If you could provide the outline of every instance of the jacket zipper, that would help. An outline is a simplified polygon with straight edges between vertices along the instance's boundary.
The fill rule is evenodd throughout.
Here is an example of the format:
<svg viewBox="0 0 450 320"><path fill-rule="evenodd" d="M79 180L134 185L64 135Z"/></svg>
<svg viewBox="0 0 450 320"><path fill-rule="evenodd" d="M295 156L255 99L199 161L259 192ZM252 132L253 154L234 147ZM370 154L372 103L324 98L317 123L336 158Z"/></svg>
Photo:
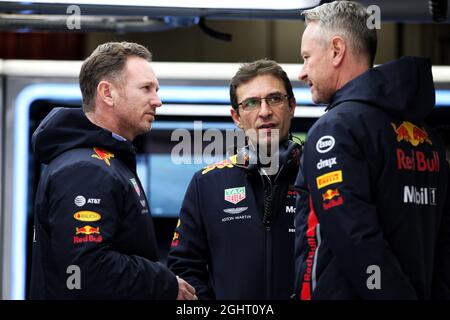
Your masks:
<svg viewBox="0 0 450 320"><path fill-rule="evenodd" d="M273 281L272 272L272 241L271 228L272 227L268 226L265 231L266 245L267 250L266 251L266 299L268 300L272 299L272 279Z"/></svg>
<svg viewBox="0 0 450 320"><path fill-rule="evenodd" d="M263 219L262 221L265 228L265 253L266 262L265 271L266 287L265 285L266 293L266 299L268 300L272 299L273 282L272 271L272 242L271 227L273 219L272 205L273 197L273 191L272 182L269 176L260 171L260 176L262 180L263 184L264 192L264 206ZM274 179L274 182L276 182L285 165L283 164Z"/></svg>
<svg viewBox="0 0 450 320"><path fill-rule="evenodd" d="M272 239L271 234L272 208L272 184L269 177L265 176L266 177L261 176L263 180L264 192L264 203L263 222L265 230L265 259L266 257L265 266L265 278L266 286L265 284L266 294L266 299L269 300L271 299L272 287Z"/></svg>

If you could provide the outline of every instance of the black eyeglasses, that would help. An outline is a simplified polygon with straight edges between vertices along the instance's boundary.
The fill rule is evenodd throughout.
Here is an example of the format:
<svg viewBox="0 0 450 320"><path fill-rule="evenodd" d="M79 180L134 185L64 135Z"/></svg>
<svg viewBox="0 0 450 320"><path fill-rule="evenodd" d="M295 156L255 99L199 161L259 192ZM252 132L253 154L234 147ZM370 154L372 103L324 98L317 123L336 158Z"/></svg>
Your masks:
<svg viewBox="0 0 450 320"><path fill-rule="evenodd" d="M239 106L237 107L241 106L243 110L248 111L250 111L255 110L260 108L262 103L262 100L265 100L268 105L272 107L273 106L277 106L281 105L286 98L289 97L287 94L275 93L262 98L257 98L255 97L246 99L237 105Z"/></svg>

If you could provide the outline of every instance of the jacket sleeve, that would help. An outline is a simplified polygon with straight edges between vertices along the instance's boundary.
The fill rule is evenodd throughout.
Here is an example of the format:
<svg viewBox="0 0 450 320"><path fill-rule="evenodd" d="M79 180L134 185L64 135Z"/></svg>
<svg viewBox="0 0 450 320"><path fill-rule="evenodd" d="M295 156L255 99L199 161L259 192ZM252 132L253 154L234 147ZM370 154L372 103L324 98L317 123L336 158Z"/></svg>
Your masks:
<svg viewBox="0 0 450 320"><path fill-rule="evenodd" d="M294 292L292 298L297 299L301 298L301 289L302 277L304 273L306 261L307 249L308 245L306 232L308 227L307 220L309 212L309 193L305 185L304 176L304 168L303 163L304 155L301 156L300 165L297 177L295 183L295 190L298 192L296 201L295 224L295 245L294 249L295 265L295 277Z"/></svg>
<svg viewBox="0 0 450 320"><path fill-rule="evenodd" d="M206 233L202 219L201 211L201 207L199 203L198 189L196 175L194 175L188 187L182 206L179 221L174 236L168 258L168 265L172 271L193 286L196 290L197 295L199 299L216 299L210 285L209 273L207 267L210 260L209 250Z"/></svg>
<svg viewBox="0 0 450 320"><path fill-rule="evenodd" d="M122 222L124 203L127 197L123 183L115 178L107 168L87 162L55 172L50 178L47 194L49 200L48 221L40 226L48 229L51 236L49 240L53 256L58 269L55 273L61 278L62 292L66 292L66 298L97 299L176 299L178 292L178 285L175 275L166 267L158 262L152 261L140 255L126 254L119 251L115 242L118 237L119 226ZM80 289L70 288L71 279L68 266L75 266L80 269ZM96 199L97 204L89 206L83 204L87 198Z"/></svg>
<svg viewBox="0 0 450 320"><path fill-rule="evenodd" d="M446 201L441 220L439 235L436 248L435 268L433 273L434 277L433 288L433 299L441 299L450 300L450 189L447 183ZM447 168L446 181L449 182L449 167L447 162Z"/></svg>
<svg viewBox="0 0 450 320"><path fill-rule="evenodd" d="M378 222L377 209L371 184L373 183L369 167L369 159L364 153L364 147L358 142L365 139L356 139L355 135L345 121L325 121L316 125L315 129L310 132L305 147L305 156L304 163L306 180L311 193L313 210L316 214L322 236L327 242L334 256L339 270L351 285L359 297L363 299L417 299L416 294L409 279L404 273L394 253L383 237L383 233ZM372 275L381 280L381 286L374 287L377 278L371 278Z"/></svg>

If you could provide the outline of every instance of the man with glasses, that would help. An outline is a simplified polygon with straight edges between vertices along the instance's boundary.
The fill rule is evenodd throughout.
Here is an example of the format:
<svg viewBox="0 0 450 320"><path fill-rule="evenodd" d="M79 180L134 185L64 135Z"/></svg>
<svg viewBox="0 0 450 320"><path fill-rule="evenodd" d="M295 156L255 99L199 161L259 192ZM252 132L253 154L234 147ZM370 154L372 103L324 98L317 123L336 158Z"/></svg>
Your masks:
<svg viewBox="0 0 450 320"><path fill-rule="evenodd" d="M291 84L286 74L278 64L269 60L260 60L240 66L230 85L231 115L235 123L245 133L249 143L228 159L197 172L194 176L186 193L168 260L168 264L172 271L193 285L199 299L288 299L292 293L294 281L293 268L294 230L294 209L296 194L292 187L298 170L300 149L299 145L289 140L289 131L296 104Z"/></svg>

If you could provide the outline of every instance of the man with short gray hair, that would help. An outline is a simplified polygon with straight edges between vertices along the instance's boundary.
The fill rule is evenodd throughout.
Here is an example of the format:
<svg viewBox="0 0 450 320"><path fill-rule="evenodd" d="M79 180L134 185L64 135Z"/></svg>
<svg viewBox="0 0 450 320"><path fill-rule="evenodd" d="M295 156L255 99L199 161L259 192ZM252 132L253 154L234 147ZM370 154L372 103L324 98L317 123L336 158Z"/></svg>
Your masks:
<svg viewBox="0 0 450 320"><path fill-rule="evenodd" d="M302 299L421 299L450 298L450 213L448 201L449 185L448 170L442 140L423 120L434 108L435 96L430 60L408 56L372 69L377 41L376 30L367 26L368 13L362 5L349 1L334 1L304 12L307 26L302 36L301 53L304 63L298 79L309 85L314 103L328 104L326 113L312 127L308 133L296 185L299 191L296 214L296 282L295 297Z"/></svg>

